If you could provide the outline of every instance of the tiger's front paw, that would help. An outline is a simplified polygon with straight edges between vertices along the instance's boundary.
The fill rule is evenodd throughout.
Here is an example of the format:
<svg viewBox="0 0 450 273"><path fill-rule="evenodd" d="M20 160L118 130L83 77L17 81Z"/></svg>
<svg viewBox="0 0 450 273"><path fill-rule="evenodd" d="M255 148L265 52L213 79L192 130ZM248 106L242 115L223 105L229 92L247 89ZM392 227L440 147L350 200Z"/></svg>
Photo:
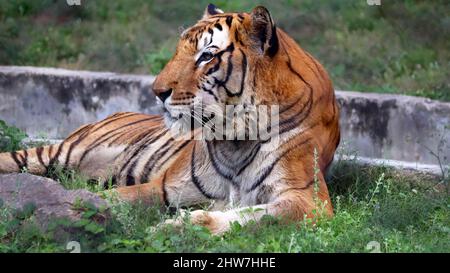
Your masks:
<svg viewBox="0 0 450 273"><path fill-rule="evenodd" d="M186 218L185 214L181 214L177 218L173 219L169 219L164 222L164 225L171 225L176 227L180 227L184 224L186 219L192 224L197 225L203 226L210 230L211 234L217 235L221 234L227 231L230 227L230 223L226 219L224 212L216 211L211 212L203 210L197 210L190 213Z"/></svg>

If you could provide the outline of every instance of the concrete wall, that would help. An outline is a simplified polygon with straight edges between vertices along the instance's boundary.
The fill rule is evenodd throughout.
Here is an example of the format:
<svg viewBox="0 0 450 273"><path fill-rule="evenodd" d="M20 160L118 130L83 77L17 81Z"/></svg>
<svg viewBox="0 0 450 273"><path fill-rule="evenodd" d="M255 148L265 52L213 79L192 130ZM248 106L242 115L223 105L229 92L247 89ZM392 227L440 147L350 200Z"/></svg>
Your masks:
<svg viewBox="0 0 450 273"><path fill-rule="evenodd" d="M441 150L440 154L442 159L446 158L445 163L450 165L450 104L423 98L399 95L337 91L338 101L341 107L341 119L342 139L346 142L349 149L356 149L359 155L372 158L382 158L421 163L438 164L436 157L430 153L430 149L434 152Z"/></svg>
<svg viewBox="0 0 450 273"><path fill-rule="evenodd" d="M49 68L21 67L10 67L0 66L0 118L24 130L32 137L44 136L48 138L63 138L75 129L81 125L102 119L111 114L120 111L134 111L146 113L158 113L151 87L154 77L150 76L124 75L112 73L77 71Z"/></svg>
<svg viewBox="0 0 450 273"><path fill-rule="evenodd" d="M62 138L82 124L99 120L117 111L134 111L148 113L160 113L150 87L155 77L79 71L72 71L60 69L27 67L0 67L0 119L23 129L32 137ZM441 140L447 141L442 156L450 159L450 129L445 131L445 126L450 126L450 104L422 98L394 95L336 91L341 110L342 140L348 150L356 150L361 157L382 158L430 164L437 164L436 160L425 147L436 150Z"/></svg>

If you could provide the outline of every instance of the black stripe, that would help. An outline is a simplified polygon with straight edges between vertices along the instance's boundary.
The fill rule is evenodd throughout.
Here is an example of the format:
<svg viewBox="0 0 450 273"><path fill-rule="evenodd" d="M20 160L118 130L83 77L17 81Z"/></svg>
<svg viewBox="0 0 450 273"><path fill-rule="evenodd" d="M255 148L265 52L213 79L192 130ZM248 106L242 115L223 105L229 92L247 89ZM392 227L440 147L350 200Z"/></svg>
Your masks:
<svg viewBox="0 0 450 273"><path fill-rule="evenodd" d="M227 52L231 53L230 54L234 51L235 47L234 48L234 43L230 43L230 45L225 49L215 54L215 58L219 60L218 61L214 66L207 70L208 71L204 74L207 75L209 75L217 71L220 67L220 65L222 61L222 55Z"/></svg>
<svg viewBox="0 0 450 273"><path fill-rule="evenodd" d="M216 160L215 153L211 150L213 149L213 145L211 142L207 142L207 148L209 157L213 166L217 173L228 180L230 180L234 185L238 185L238 183L233 180L233 175L229 174L223 173L218 164Z"/></svg>
<svg viewBox="0 0 450 273"><path fill-rule="evenodd" d="M242 50L240 48L240 51L243 57L242 64L242 77L241 81L240 92L234 96L241 96L243 92L244 85L246 76L247 64L247 60L246 56Z"/></svg>
<svg viewBox="0 0 450 273"><path fill-rule="evenodd" d="M132 141L129 142L127 147L125 148L124 152L128 152L130 149L135 147L134 145L144 140L147 141L147 138L151 138L152 137L158 132L162 132L166 133L167 131L165 128L161 127L157 127L155 128L150 129L152 130L145 131L133 137Z"/></svg>
<svg viewBox="0 0 450 273"><path fill-rule="evenodd" d="M135 185L135 180L134 176L133 176L129 174L127 174L126 179L126 186L130 186Z"/></svg>
<svg viewBox="0 0 450 273"><path fill-rule="evenodd" d="M233 97L240 96L242 95L246 76L247 64L247 60L246 55L241 51L243 50L239 49L243 57L242 60L242 76L240 88L239 92L235 93L233 93L228 89L226 85L229 80L232 73L233 67L233 65L231 61L232 57L232 54L229 55L228 60L228 65L226 75L224 80L219 80L216 78L214 78L217 84L225 89L226 92L229 97Z"/></svg>
<svg viewBox="0 0 450 273"><path fill-rule="evenodd" d="M288 149L285 151L273 161L271 165L264 170L262 175L260 176L259 177L249 190L247 190L247 193L249 193L254 190L263 183L265 179L269 176L278 162L287 154L292 151L294 150L292 149ZM308 138L302 142L294 146L297 148L311 141L311 138Z"/></svg>
<svg viewBox="0 0 450 273"><path fill-rule="evenodd" d="M220 31L222 31L222 26L218 23L217 23L214 25L215 27L216 28Z"/></svg>
<svg viewBox="0 0 450 273"><path fill-rule="evenodd" d="M314 183L315 182L314 179L310 180L305 186L301 187L292 187L284 190L278 193L277 193L276 197L278 197L287 192L294 190L294 191L297 190L297 191L300 190L305 190L312 186Z"/></svg>
<svg viewBox="0 0 450 273"><path fill-rule="evenodd" d="M320 76L320 73L323 72L319 67L316 60L307 52L303 50L303 53L307 56L313 64L315 68L316 71L314 71L311 67L307 66L309 67L311 71L313 71L317 78L319 79L323 89L327 88L323 85L325 84L324 79L324 78Z"/></svg>
<svg viewBox="0 0 450 273"><path fill-rule="evenodd" d="M128 112L129 113L124 113L123 115L116 117L112 119L111 119L112 117L102 121L102 123L95 125L99 125L99 126L91 131L91 133L95 133L96 132L107 125L113 122L124 118L133 116L134 115L138 115L138 113L134 113Z"/></svg>
<svg viewBox="0 0 450 273"><path fill-rule="evenodd" d="M231 181L235 185L239 184L232 179L236 176L239 176L253 161L259 151L261 147L261 143L257 143L248 154L244 160L239 162L235 165L229 165L226 158L223 158L223 160L218 159L215 152L214 145L212 142L207 142L208 154L213 166L218 173L223 177ZM233 172L235 174L227 174L223 173L218 163L218 161L225 167Z"/></svg>
<svg viewBox="0 0 450 273"><path fill-rule="evenodd" d="M176 150L162 162L158 165L160 166L164 166L169 159L170 159L183 149L185 146L191 142L191 140L186 140L186 141L182 143L182 144L178 146Z"/></svg>
<svg viewBox="0 0 450 273"><path fill-rule="evenodd" d="M42 155L44 148L45 147L37 147L36 149L36 153L39 163L45 167L46 167L46 166L43 160Z"/></svg>
<svg viewBox="0 0 450 273"><path fill-rule="evenodd" d="M54 167L56 162L60 163L59 162L59 157L63 148L63 147L65 144L67 139L66 139L58 145L58 148L54 156L50 158L48 167ZM49 152L49 156L51 151L51 149Z"/></svg>
<svg viewBox="0 0 450 273"><path fill-rule="evenodd" d="M219 101L218 97L214 94L212 90L207 88L204 86L203 85L201 89L209 94L213 96L216 102L220 102Z"/></svg>
<svg viewBox="0 0 450 273"><path fill-rule="evenodd" d="M80 135L79 136L77 140L71 143L67 152L65 161L64 166L64 168L67 168L70 161L70 157L72 153L73 149L90 135L90 130L86 130Z"/></svg>
<svg viewBox="0 0 450 273"><path fill-rule="evenodd" d="M288 54L288 58L287 65L290 71L296 75L309 89L309 97L306 105L300 109L301 110L296 113L291 117L279 123L280 130L282 126L286 125L288 125L279 132L283 133L288 131L300 125L309 115L312 109L313 103L313 90L311 85L304 79L302 75L293 69L291 62L290 56ZM299 120L296 120L300 114L302 114L302 118L301 116Z"/></svg>
<svg viewBox="0 0 450 273"><path fill-rule="evenodd" d="M28 166L28 154L27 150L23 150L24 155L20 157L22 157L24 167L27 168Z"/></svg>
<svg viewBox="0 0 450 273"><path fill-rule="evenodd" d="M240 38L239 37L239 32L236 31L234 37L235 35L235 39L237 43L238 42L240 45L244 45L243 44Z"/></svg>
<svg viewBox="0 0 450 273"><path fill-rule="evenodd" d="M10 152L10 154L13 159L18 167L18 168L20 172L23 168L24 167L22 162L18 159L17 154L17 152Z"/></svg>
<svg viewBox="0 0 450 273"><path fill-rule="evenodd" d="M167 191L165 185L166 187L166 179L167 171L166 171L163 176L162 183L163 199L163 201L166 207L170 207L170 202L168 200L168 196Z"/></svg>
<svg viewBox="0 0 450 273"><path fill-rule="evenodd" d="M299 77L305 84L306 85L312 90L312 86L304 79L302 75L295 70L292 66L291 60L289 55L288 57L288 61L287 64L290 71Z"/></svg>
<svg viewBox="0 0 450 273"><path fill-rule="evenodd" d="M203 187L201 182L199 180L195 173L195 155L196 145L194 141L191 159L191 179L193 183L196 187L203 195L209 199L224 199L221 197L216 197L211 194L207 193Z"/></svg>
<svg viewBox="0 0 450 273"><path fill-rule="evenodd" d="M118 139L122 138L126 138L127 140L137 138L131 142L127 142L127 145L130 145L130 143L134 143L140 140L144 136L159 130L161 129L160 127L156 127L147 129L144 131L142 131L143 127L136 127L136 128L129 130L125 132L122 132L116 137L110 141L109 140L108 147L109 147L113 146ZM136 131L140 131L140 133L135 133Z"/></svg>
<svg viewBox="0 0 450 273"><path fill-rule="evenodd" d="M102 136L88 146L84 151L79 160L78 165L79 166L80 166L82 162L89 152L90 152L97 147L101 145L113 137L118 135L122 135L128 133L126 132L117 132L106 138L102 140L102 138L108 135L109 133L108 131L108 133Z"/></svg>
<svg viewBox="0 0 450 273"><path fill-rule="evenodd" d="M147 178L149 177L153 168L156 164L159 159L161 159L162 156L167 153L167 151L171 148L170 144L175 139L171 138L170 138L157 150L152 154L145 164L144 167L143 171L140 178L140 183L142 184L148 182Z"/></svg>
<svg viewBox="0 0 450 273"><path fill-rule="evenodd" d="M82 134L88 130L89 130L95 125L91 124L86 124L88 125L85 125L73 132L64 140L68 141L71 140L71 139L76 137L81 134Z"/></svg>
<svg viewBox="0 0 450 273"><path fill-rule="evenodd" d="M245 168L252 163L254 159L259 151L261 147L261 145L259 142L252 150L250 156L245 159L247 160L243 163L242 164L241 168L237 171L237 175L240 175Z"/></svg>
<svg viewBox="0 0 450 273"><path fill-rule="evenodd" d="M301 101L303 97L299 97L299 98L295 100L296 101L292 103L286 106L285 106L281 109L280 110L280 115L284 113L289 111L290 110L295 106Z"/></svg>
<svg viewBox="0 0 450 273"><path fill-rule="evenodd" d="M151 139L148 140L148 142L142 143L140 147L135 150L129 159L122 167L119 172L120 173L121 173L126 169L124 168L128 167L134 158L135 157L144 150L150 145L155 142L160 138L166 134L167 132L168 131L164 130L162 132L157 135L153 138L153 134L149 135L139 141L147 141L147 137ZM128 152L128 149L130 149L135 146L130 144L123 152L124 153Z"/></svg>
<svg viewBox="0 0 450 273"><path fill-rule="evenodd" d="M79 161L78 166L80 166L82 162L89 152L90 152L97 147L103 144L115 136L120 135L118 138L124 134L129 133L129 131L121 132L118 131L120 130L130 126L153 119L154 118L147 118L137 121L131 122L125 125L119 127L113 130L109 131L103 135L101 136L87 147L81 156ZM111 136L107 137L105 137L109 135ZM150 132L151 130L147 131Z"/></svg>
<svg viewBox="0 0 450 273"><path fill-rule="evenodd" d="M53 150L53 145L50 145L48 148L48 158L50 162L51 155Z"/></svg>
<svg viewBox="0 0 450 273"><path fill-rule="evenodd" d="M133 162L127 172L127 186L134 185L135 183L135 179L133 173L136 166L140 158L140 157L135 159L135 158L140 152L145 150L148 146L155 142L162 136L166 134L166 131L164 131L163 134L158 135L155 139L152 139L148 142L144 144L138 149L134 152L132 156L129 160L122 168L119 173L122 173L126 166L132 161L134 161ZM166 143L161 146L160 149L166 145L171 141L174 139L170 138ZM151 158L155 155L154 153ZM157 153L159 150L155 152Z"/></svg>
<svg viewBox="0 0 450 273"><path fill-rule="evenodd" d="M229 28L231 28L233 17L231 16L227 16L226 19L226 23Z"/></svg>
<svg viewBox="0 0 450 273"><path fill-rule="evenodd" d="M215 77L214 76L215 83L219 86L224 88L226 92L229 97L233 97L234 95L226 86L226 84L229 80L230 76L232 72L233 66L232 61L231 63L232 54L230 54L228 58L228 65L225 79L224 80L220 80Z"/></svg>
<svg viewBox="0 0 450 273"><path fill-rule="evenodd" d="M312 109L312 100L311 98L308 102L307 106L303 107L296 113L291 117L279 123L279 133L281 134L289 131L299 126L309 115ZM305 112L305 107L307 107L306 111ZM297 116L302 115L300 118Z"/></svg>

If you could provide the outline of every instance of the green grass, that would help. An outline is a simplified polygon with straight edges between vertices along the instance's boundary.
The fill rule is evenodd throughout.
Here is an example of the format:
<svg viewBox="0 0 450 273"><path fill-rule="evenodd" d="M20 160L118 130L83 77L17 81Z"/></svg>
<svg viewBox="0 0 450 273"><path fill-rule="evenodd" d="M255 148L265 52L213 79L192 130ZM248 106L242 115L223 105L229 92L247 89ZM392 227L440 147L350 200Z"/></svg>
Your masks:
<svg viewBox="0 0 450 273"><path fill-rule="evenodd" d="M379 242L381 252L450 252L450 197L433 179L414 176L405 176L385 167L362 167L352 162L338 162L329 185L336 216L330 220L320 218L314 226L309 220L285 225L273 217L265 217L261 223L252 223L243 227L235 223L223 237L213 236L204 228L187 224L180 230L169 226L154 228L160 223L171 216L158 207L151 207L114 201L111 211L112 219L105 224L99 224L94 220L97 210L88 207L84 210L83 219L75 223L58 223L66 227L72 228L72 234L62 239L55 239L55 234L51 231L44 233L33 227L33 217L31 212L14 213L4 207L0 212L0 252L65 252L66 241L79 241L83 252L370 252L367 246L371 241ZM83 187L79 177L71 175L72 183ZM113 195L109 200L115 200Z"/></svg>
<svg viewBox="0 0 450 273"><path fill-rule="evenodd" d="M284 29L323 63L331 75L337 89L408 94L450 101L450 81L448 74L450 67L450 3L444 0L428 1L411 0L399 1L384 1L381 6L368 6L365 0L343 0L225 1L221 0L213 2L225 11L249 11L259 3L267 6L279 26ZM6 0L0 2L0 65L15 65L54 66L74 69L105 70L132 73L158 73L173 53L180 31L193 24L200 18L203 11L209 1L171 1L153 0L83 1L80 7L66 5L65 1L47 0L36 1L20 0Z"/></svg>
<svg viewBox="0 0 450 273"><path fill-rule="evenodd" d="M53 222L48 231L43 232L37 227L34 216L34 206L29 206L21 211L12 210L0 202L0 252L70 252L66 247L68 241L76 241L80 243L82 252L366 252L373 251L371 244L379 245L379 252L450 252L450 186L448 178L441 178L402 173L386 167L361 166L355 158L353 162L338 160L332 169L328 180L335 216L331 219L318 219L314 225L308 220L287 224L275 218L266 216L261 223L252 222L244 227L236 223L232 225L232 229L221 237L212 235L204 228L186 223L181 230L168 226L157 226L165 220L175 216L170 214L160 206L146 206L140 203L132 204L118 201L114 192L103 195L113 204L110 209L110 220L102 221L105 211L83 203L77 203L74 207L82 214L82 219L75 222L60 220ZM55 169L50 175L68 189L84 188L94 192L99 192L103 189L77 172ZM19 129L15 129L18 136L22 136Z"/></svg>

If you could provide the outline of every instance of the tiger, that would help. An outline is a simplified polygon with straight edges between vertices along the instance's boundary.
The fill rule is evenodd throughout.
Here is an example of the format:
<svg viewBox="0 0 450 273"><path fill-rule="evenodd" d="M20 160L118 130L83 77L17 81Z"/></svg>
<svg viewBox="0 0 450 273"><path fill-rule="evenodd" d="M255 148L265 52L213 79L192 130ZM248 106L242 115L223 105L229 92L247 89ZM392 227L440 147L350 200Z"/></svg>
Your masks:
<svg viewBox="0 0 450 273"><path fill-rule="evenodd" d="M339 112L332 83L324 67L275 24L267 8L258 5L250 12L225 12L209 3L200 21L184 30L179 40L174 54L153 82L152 89L163 110L162 115L152 115L130 112L118 112L103 120L80 127L60 143L12 152L0 154L0 173L13 173L26 169L28 173L45 176L54 167L78 171L90 178L112 185L120 200L127 202L143 202L150 205L158 204L168 208L198 208L190 210L190 223L206 227L214 234L221 234L229 230L234 222L244 225L251 221L259 221L267 215L293 221L316 218L318 213L327 218L333 216L333 209L325 179L325 175L340 141ZM191 136L187 138L175 137L171 129L180 119L180 113L192 113L195 103L199 102L224 110L227 105L242 106L279 105L278 141L256 140L216 139L194 138L202 124L190 128ZM167 219L168 224L178 225L180 218ZM213 204L208 207L198 207L204 204Z"/></svg>

